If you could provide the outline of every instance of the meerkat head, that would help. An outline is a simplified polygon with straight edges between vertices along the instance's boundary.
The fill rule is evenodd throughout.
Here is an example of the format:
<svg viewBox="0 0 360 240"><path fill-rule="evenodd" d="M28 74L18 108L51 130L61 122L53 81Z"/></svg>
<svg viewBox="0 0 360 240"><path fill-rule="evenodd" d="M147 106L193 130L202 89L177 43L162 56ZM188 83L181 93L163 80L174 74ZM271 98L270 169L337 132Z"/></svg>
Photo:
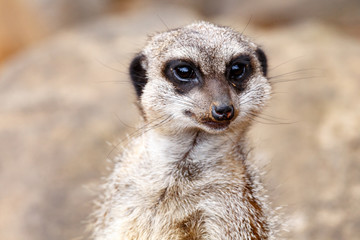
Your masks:
<svg viewBox="0 0 360 240"><path fill-rule="evenodd" d="M135 88L142 113L146 121L155 123L166 122L166 128L176 130L201 130L211 133L217 133L232 129L237 129L247 125L262 108L270 96L271 87L266 77L267 73L267 59L264 53L258 46L243 35L227 27L218 26L205 22L199 22L184 27L167 31L150 37L147 46L133 60L130 66L130 75Z"/></svg>

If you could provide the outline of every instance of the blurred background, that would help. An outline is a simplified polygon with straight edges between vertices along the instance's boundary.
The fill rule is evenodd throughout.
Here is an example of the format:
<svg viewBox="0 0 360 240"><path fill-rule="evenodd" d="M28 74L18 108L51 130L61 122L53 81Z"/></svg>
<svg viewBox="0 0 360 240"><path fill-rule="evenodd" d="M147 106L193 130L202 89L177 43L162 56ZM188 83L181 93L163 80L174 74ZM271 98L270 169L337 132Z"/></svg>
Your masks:
<svg viewBox="0 0 360 240"><path fill-rule="evenodd" d="M269 59L271 79L274 83L274 95L265 113L258 118L249 136L261 163L267 162L265 178L274 207L281 206L288 232L283 235L289 239L315 239L319 240L360 239L360 1L356 0L272 0L245 1L233 0L177 0L173 1L155 0L0 0L0 239L13 240L83 239L86 219L91 211L91 201L96 195L93 191L111 166L106 160L114 156L113 145L124 139L125 134L134 131L138 118L134 93L129 84L127 68L132 57L142 48L148 34L187 24L196 20L207 20L243 31L263 47Z"/></svg>

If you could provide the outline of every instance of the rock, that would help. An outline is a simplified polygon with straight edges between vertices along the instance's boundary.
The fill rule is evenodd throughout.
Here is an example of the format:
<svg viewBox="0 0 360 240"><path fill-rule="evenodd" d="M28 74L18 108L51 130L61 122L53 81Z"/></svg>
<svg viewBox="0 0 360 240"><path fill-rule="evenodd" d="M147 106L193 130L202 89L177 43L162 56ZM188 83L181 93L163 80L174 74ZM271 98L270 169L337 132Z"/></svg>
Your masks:
<svg viewBox="0 0 360 240"><path fill-rule="evenodd" d="M97 17L107 12L112 6L112 0L79 0L75 1L69 0L16 0L12 1L4 0L0 0L0 62L20 51L28 48L57 31L67 27L76 25ZM117 7L118 11L121 11L122 7Z"/></svg>
<svg viewBox="0 0 360 240"><path fill-rule="evenodd" d="M356 225L360 220L360 214L358 189L360 181L359 175L360 167L360 111L359 107L360 95L358 94L360 73L359 64L360 45L358 40L346 36L341 32L331 27L314 22L309 22L273 31L264 33L261 38L270 59L270 76L276 76L271 79L274 83L274 89L275 93L267 111L258 121L270 124L257 124L252 135L257 139L258 149L262 149L272 161L268 179L273 182L274 186L279 185L279 197L273 200L278 204L288 205L286 214L291 222L289 238L294 239L357 239L360 235L360 231ZM296 80L291 82L285 80Z"/></svg>
<svg viewBox="0 0 360 240"><path fill-rule="evenodd" d="M47 33L41 20L33 9L25 4L23 0L10 1L6 0L0 0L0 63L6 58L12 54L17 51L32 44L42 38Z"/></svg>

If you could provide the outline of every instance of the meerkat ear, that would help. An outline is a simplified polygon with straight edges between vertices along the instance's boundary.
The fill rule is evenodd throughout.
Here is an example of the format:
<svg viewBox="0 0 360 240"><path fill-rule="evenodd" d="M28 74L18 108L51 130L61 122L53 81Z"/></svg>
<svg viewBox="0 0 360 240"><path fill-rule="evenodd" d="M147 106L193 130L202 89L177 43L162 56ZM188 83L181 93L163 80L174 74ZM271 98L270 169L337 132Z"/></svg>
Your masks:
<svg viewBox="0 0 360 240"><path fill-rule="evenodd" d="M129 68L130 76L138 98L142 95L143 91L143 89L148 81L145 67L146 63L146 57L142 54L138 54L132 61Z"/></svg>
<svg viewBox="0 0 360 240"><path fill-rule="evenodd" d="M267 62L267 58L263 50L259 48L257 48L256 53L256 54L261 65L262 71L265 77L267 76L268 67Z"/></svg>

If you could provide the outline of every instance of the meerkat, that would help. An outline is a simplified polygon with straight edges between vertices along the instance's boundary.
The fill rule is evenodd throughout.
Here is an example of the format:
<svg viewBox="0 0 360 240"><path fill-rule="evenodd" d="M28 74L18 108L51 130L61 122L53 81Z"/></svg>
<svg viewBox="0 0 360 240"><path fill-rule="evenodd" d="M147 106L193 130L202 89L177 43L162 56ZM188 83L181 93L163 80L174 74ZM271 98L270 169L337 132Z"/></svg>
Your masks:
<svg viewBox="0 0 360 240"><path fill-rule="evenodd" d="M159 33L150 37L146 46L130 63L130 76L137 95L137 100L144 124L139 131L139 136L132 139L115 161L114 169L104 185L104 192L94 215L95 219L92 224L92 239L100 240L212 240L227 239L232 240L275 239L270 207L261 183L258 172L248 159L248 149L246 135L254 117L258 115L271 95L271 86L267 78L267 59L262 49L242 34L228 27L220 26L205 22L197 22L187 26Z"/></svg>

